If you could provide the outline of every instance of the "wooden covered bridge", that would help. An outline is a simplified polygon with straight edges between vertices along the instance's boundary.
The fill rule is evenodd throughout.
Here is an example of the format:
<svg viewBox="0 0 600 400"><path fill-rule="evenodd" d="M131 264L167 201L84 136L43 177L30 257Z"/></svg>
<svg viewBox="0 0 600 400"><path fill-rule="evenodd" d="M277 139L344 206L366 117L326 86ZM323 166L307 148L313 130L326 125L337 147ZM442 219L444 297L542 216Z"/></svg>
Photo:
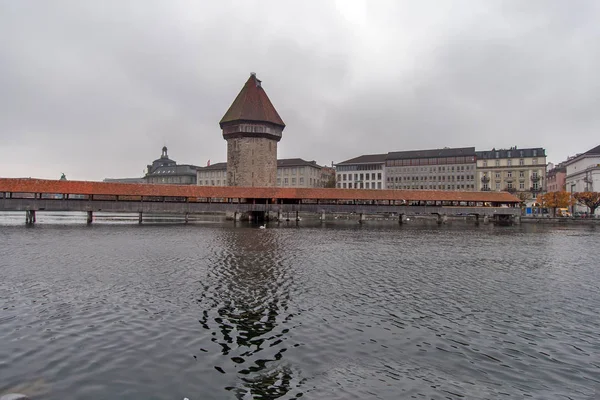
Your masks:
<svg viewBox="0 0 600 400"><path fill-rule="evenodd" d="M187 215L215 212L225 213L235 219L250 217L281 218L282 213L291 213L298 217L299 212L319 213L324 218L327 213L355 213L361 221L364 215L377 214L397 215L401 223L403 215L436 214L440 221L447 216L458 215L474 215L478 220L480 216L498 222L509 222L520 216L519 199L507 192L477 192L421 190L376 190L354 189L235 187L216 187L173 185L114 183L84 181L57 181L53 180L0 178L0 211L25 211L27 223L35 223L35 211L76 211L88 213L88 223L92 223L94 211L138 213L141 222L143 213L173 213Z"/></svg>

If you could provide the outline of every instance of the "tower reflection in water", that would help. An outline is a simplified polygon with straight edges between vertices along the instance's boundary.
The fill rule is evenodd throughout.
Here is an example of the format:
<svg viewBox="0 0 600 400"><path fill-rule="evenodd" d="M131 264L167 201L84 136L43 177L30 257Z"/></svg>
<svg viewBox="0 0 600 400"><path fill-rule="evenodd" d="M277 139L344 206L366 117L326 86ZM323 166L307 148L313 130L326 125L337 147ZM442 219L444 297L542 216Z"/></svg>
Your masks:
<svg viewBox="0 0 600 400"><path fill-rule="evenodd" d="M219 241L219 247L223 252L215 255L208 280L206 284L202 301L205 306L200 322L205 329L211 330L212 341L220 346L221 355L227 356L222 365L214 365L217 371L225 373L235 370L239 378L237 385L225 389L235 392L238 398L250 397L272 399L292 395L300 384L292 366L283 357L288 348L294 313L289 309L290 291L293 287L293 277L286 268L286 260L280 258L277 249L277 232L267 230L234 229L224 232Z"/></svg>

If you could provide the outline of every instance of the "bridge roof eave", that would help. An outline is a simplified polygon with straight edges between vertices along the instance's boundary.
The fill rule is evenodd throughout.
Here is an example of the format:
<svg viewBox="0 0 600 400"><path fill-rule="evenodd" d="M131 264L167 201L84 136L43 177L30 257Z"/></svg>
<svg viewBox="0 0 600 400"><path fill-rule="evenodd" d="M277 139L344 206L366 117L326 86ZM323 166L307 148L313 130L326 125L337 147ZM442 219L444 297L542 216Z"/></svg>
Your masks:
<svg viewBox="0 0 600 400"><path fill-rule="evenodd" d="M493 202L501 204L518 204L520 200L508 192L460 192L421 190L382 190L315 188L283 188L261 187L237 187L153 184L103 182L81 181L56 181L52 180L0 178L0 192L25 193L38 193L95 195L152 196L181 197L259 199L301 199L324 200L380 200L403 201L454 201L477 202Z"/></svg>

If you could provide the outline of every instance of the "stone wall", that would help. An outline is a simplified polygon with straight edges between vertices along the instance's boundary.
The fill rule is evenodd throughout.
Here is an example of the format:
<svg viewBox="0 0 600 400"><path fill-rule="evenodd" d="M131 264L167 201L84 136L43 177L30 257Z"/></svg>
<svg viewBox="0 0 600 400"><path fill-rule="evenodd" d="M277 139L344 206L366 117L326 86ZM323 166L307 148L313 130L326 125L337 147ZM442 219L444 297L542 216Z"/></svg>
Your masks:
<svg viewBox="0 0 600 400"><path fill-rule="evenodd" d="M277 141L270 139L258 137L227 138L227 178L228 186L269 187L276 187L277 169Z"/></svg>

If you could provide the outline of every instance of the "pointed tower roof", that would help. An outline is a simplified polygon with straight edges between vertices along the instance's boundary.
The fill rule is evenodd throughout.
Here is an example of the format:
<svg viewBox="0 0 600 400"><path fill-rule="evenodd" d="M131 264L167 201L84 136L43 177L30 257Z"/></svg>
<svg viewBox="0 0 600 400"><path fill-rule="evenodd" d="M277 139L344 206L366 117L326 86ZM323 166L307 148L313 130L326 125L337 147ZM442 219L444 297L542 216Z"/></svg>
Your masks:
<svg viewBox="0 0 600 400"><path fill-rule="evenodd" d="M261 85L261 81L257 78L255 73L251 73L249 78L223 117L220 122L221 127L226 123L241 120L248 121L267 122L284 127L285 124L275 109Z"/></svg>

